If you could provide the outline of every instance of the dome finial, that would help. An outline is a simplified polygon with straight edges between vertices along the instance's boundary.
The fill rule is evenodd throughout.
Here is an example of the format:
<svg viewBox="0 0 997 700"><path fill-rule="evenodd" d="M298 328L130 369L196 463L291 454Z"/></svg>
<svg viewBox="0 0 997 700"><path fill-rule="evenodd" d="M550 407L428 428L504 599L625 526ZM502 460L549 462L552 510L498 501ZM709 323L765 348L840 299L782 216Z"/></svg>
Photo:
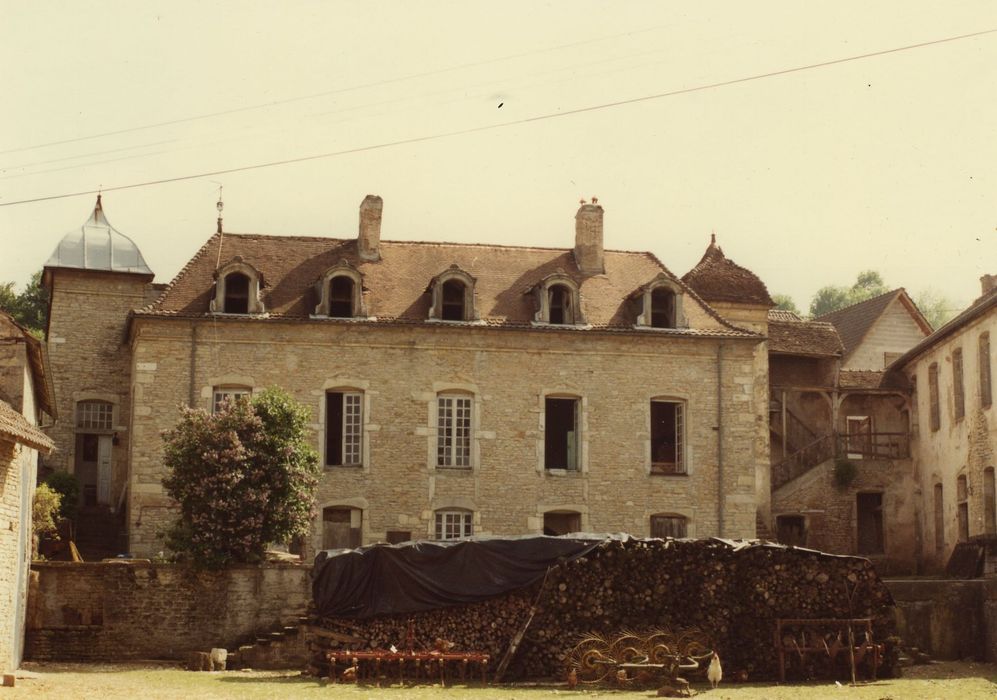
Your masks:
<svg viewBox="0 0 997 700"><path fill-rule="evenodd" d="M217 225L217 233L222 233L223 229L222 211L224 207L223 200L223 186L219 183L215 183L220 185L219 186L218 200L216 204L216 208L218 212Z"/></svg>

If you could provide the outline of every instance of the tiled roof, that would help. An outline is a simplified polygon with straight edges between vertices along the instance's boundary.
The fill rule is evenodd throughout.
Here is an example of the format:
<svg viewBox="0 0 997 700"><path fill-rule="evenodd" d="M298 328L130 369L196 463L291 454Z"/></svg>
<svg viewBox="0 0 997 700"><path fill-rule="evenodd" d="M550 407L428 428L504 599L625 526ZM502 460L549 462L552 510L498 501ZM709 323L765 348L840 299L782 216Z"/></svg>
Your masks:
<svg viewBox="0 0 997 700"><path fill-rule="evenodd" d="M816 320L832 323L837 329L845 348L845 356L850 355L858 346L874 324L896 298L900 298L902 303L911 315L912 319L927 333L931 332L930 326L902 287L875 297L818 317Z"/></svg>
<svg viewBox="0 0 997 700"><path fill-rule="evenodd" d="M0 336L13 337L23 341L26 346L28 362L31 369L34 384L35 400L39 408L53 418L57 417L54 402L54 393L47 365L47 357L44 344L26 328L18 323L15 319L4 311L0 310Z"/></svg>
<svg viewBox="0 0 997 700"><path fill-rule="evenodd" d="M50 438L36 427L32 425L19 413L6 402L0 399L0 437L6 438L48 454L54 449L54 445Z"/></svg>
<svg viewBox="0 0 997 700"><path fill-rule="evenodd" d="M896 373L883 370L840 370L838 383L841 390L904 389L904 378Z"/></svg>
<svg viewBox="0 0 997 700"><path fill-rule="evenodd" d="M805 321L793 312L772 309L768 313L769 352L779 354L830 357L840 356L843 351L842 343L834 326L828 323L816 321Z"/></svg>
<svg viewBox="0 0 997 700"><path fill-rule="evenodd" d="M712 235L711 242L699 263L683 276L682 280L697 292L699 296L708 302L719 301L774 306L773 302L764 283L754 273L736 264L726 257Z"/></svg>
<svg viewBox="0 0 997 700"><path fill-rule="evenodd" d="M218 261L227 261L237 256L260 272L266 283L262 294L267 319L309 319L319 301L312 286L328 269L345 260L363 275L364 302L370 322L424 322L428 317L431 299L427 289L432 278L455 264L476 279L474 304L484 326L528 327L535 316L535 300L530 290L547 276L560 270L580 286L582 315L588 327L632 331L637 313L633 293L662 273L676 279L651 253L605 251L605 274L583 275L578 271L572 250L488 245L381 241L380 246L381 261L360 260L355 239L276 236L226 233L213 235L188 263L155 302L135 315L200 316L208 313L214 290L214 275ZM681 335L757 336L725 321L693 292L676 280L687 291L686 313L694 329L673 331Z"/></svg>
<svg viewBox="0 0 997 700"><path fill-rule="evenodd" d="M997 305L997 287L975 300L970 306L912 348L899 358L890 364L889 368L895 368L899 369L917 357L960 330L966 325L980 317L992 312Z"/></svg>

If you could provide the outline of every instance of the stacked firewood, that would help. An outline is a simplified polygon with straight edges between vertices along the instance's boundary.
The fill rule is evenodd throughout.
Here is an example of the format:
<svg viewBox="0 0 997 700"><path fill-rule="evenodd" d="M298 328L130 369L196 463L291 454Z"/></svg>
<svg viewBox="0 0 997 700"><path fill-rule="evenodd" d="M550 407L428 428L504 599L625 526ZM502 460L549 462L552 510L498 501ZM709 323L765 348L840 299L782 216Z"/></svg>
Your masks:
<svg viewBox="0 0 997 700"><path fill-rule="evenodd" d="M696 628L711 640L723 660L726 678L774 679L778 672L774 638L776 618L872 618L875 641L881 642L895 635L891 596L868 561L860 558L831 556L807 550L762 546L735 546L715 540L609 540L585 556L552 569L543 584L474 605L457 606L411 615L358 620L318 620L327 636L314 635L311 643L316 654L314 669L321 672L323 652L331 648L384 649L392 645L404 650L411 625L413 648L430 648L436 638L452 641L457 649L487 652L497 667L536 603L535 613L505 675L510 678L564 677L567 658L578 639L589 632L610 636L625 630L669 629L676 632Z"/></svg>

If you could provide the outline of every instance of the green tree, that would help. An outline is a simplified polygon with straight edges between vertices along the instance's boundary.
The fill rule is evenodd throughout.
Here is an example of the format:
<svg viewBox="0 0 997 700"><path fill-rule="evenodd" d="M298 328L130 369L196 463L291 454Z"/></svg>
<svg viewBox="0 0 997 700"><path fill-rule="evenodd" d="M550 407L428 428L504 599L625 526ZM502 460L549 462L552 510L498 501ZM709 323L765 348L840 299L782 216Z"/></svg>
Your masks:
<svg viewBox="0 0 997 700"><path fill-rule="evenodd" d="M6 311L19 323L40 337L44 334L47 323L48 303L48 294L41 284L42 271L38 271L32 275L31 279L22 292L18 293L14 292L14 282L0 283L0 310Z"/></svg>
<svg viewBox="0 0 997 700"><path fill-rule="evenodd" d="M866 270L859 273L855 283L849 288L831 285L820 288L812 299L810 307L810 315L815 318L848 306L876 297L889 291L879 272L872 270Z"/></svg>
<svg viewBox="0 0 997 700"><path fill-rule="evenodd" d="M32 555L37 558L39 537L44 534L54 533L57 529L55 518L60 509L61 495L43 483L36 488L33 499L32 516L32 530L33 534Z"/></svg>
<svg viewBox="0 0 997 700"><path fill-rule="evenodd" d="M831 312L849 305L849 291L847 288L835 286L826 286L819 289L814 296L811 302L809 310L811 317L815 318Z"/></svg>
<svg viewBox="0 0 997 700"><path fill-rule="evenodd" d="M933 329L938 329L954 317L959 310L957 304L935 289L927 288L918 293L914 298L915 304L931 325Z"/></svg>
<svg viewBox="0 0 997 700"><path fill-rule="evenodd" d="M216 413L182 407L179 423L164 433L165 463L170 472L162 481L168 494L180 505L180 516L167 534L167 545L178 558L202 566L215 568L232 563L253 563L263 560L267 545L307 533L315 512L314 494L320 471L317 456L308 439L309 411L280 389L270 388L250 400L243 398L227 403Z"/></svg>
<svg viewBox="0 0 997 700"><path fill-rule="evenodd" d="M800 311L793 300L789 295L780 294L776 294L771 297L776 304L775 308L780 310L789 311L798 315L800 315Z"/></svg>

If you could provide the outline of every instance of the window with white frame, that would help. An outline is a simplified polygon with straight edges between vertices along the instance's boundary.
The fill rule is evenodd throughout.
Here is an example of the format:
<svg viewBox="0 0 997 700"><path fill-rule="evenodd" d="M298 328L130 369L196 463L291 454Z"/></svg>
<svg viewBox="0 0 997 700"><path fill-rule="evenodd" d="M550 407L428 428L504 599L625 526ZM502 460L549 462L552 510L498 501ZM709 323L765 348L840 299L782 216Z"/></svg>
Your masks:
<svg viewBox="0 0 997 700"><path fill-rule="evenodd" d="M113 426L113 404L106 401L92 400L77 402L76 421L76 428L87 430L111 430Z"/></svg>
<svg viewBox="0 0 997 700"><path fill-rule="evenodd" d="M435 515L434 537L438 540L447 540L458 539L471 536L473 532L473 512L465 510L450 509L452 510L436 510Z"/></svg>
<svg viewBox="0 0 997 700"><path fill-rule="evenodd" d="M361 466L362 459L363 393L355 391L328 391L326 395L326 427L325 462L326 466Z"/></svg>
<svg viewBox="0 0 997 700"><path fill-rule="evenodd" d="M451 394L440 394L437 399L437 467L470 468L471 462L472 397L467 395Z"/></svg>
<svg viewBox="0 0 997 700"><path fill-rule="evenodd" d="M215 387L213 391L212 412L217 413L225 402L233 402L240 398L246 397L250 397L252 392L251 388L242 386L222 386L220 387Z"/></svg>
<svg viewBox="0 0 997 700"><path fill-rule="evenodd" d="M651 400L650 405L651 433L651 474L683 474L687 472L685 459L684 440L684 405L680 402L664 400Z"/></svg>

